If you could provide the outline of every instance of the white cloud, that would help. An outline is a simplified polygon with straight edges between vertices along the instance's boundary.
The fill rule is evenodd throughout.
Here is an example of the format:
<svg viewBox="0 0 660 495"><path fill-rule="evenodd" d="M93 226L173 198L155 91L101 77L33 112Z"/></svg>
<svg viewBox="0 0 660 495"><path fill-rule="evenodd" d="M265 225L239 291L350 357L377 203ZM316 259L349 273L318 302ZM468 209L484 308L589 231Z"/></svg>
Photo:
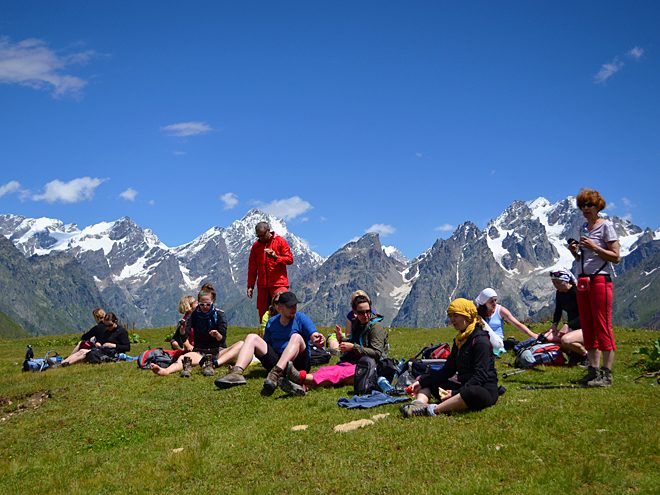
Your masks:
<svg viewBox="0 0 660 495"><path fill-rule="evenodd" d="M627 55L632 58L636 60L640 60L644 53L644 49L641 47L635 46L634 48L627 52Z"/></svg>
<svg viewBox="0 0 660 495"><path fill-rule="evenodd" d="M607 203L605 210L613 210L617 209L617 207L614 202Z"/></svg>
<svg viewBox="0 0 660 495"><path fill-rule="evenodd" d="M632 201L627 198L623 197L625 198L622 198L622 202L623 202L626 208L634 207L635 206L632 202Z"/></svg>
<svg viewBox="0 0 660 495"><path fill-rule="evenodd" d="M434 229L436 231L441 231L445 232L448 231L452 231L456 228L455 227L449 224L444 224L440 226L439 226Z"/></svg>
<svg viewBox="0 0 660 495"><path fill-rule="evenodd" d="M230 192L221 196L220 198L224 203L225 205L223 209L225 210L229 209L233 209L238 203L238 201L237 197L234 193Z"/></svg>
<svg viewBox="0 0 660 495"><path fill-rule="evenodd" d="M13 180L4 185L0 186L0 197L5 196L3 195L8 194L16 192L20 190L20 183L16 181Z"/></svg>
<svg viewBox="0 0 660 495"><path fill-rule="evenodd" d="M155 202L153 199L149 201L148 204L150 205L154 205L155 203Z"/></svg>
<svg viewBox="0 0 660 495"><path fill-rule="evenodd" d="M265 212L273 215L284 220L290 220L300 215L313 208L313 207L309 202L302 200L299 196L295 196L288 199L276 200L266 205L260 206L260 209Z"/></svg>
<svg viewBox="0 0 660 495"><path fill-rule="evenodd" d="M352 238L343 245L345 245L352 242L356 242L361 238L357 236Z"/></svg>
<svg viewBox="0 0 660 495"><path fill-rule="evenodd" d="M53 96L57 97L66 94L79 95L83 87L88 84L86 80L60 72L66 67L73 64L85 64L92 56L97 55L94 51L88 51L66 55L60 55L47 47L44 41L37 39L27 39L13 45L7 37L0 38L0 82L11 84L17 84L43 90L52 88Z"/></svg>
<svg viewBox="0 0 660 495"><path fill-rule="evenodd" d="M168 135L179 137L187 137L187 136L203 134L213 130L212 127L203 122L186 122L184 123L179 123L161 127L161 130L168 132Z"/></svg>
<svg viewBox="0 0 660 495"><path fill-rule="evenodd" d="M418 152L414 154L416 155L414 156L421 157L422 157L422 154Z"/></svg>
<svg viewBox="0 0 660 495"><path fill-rule="evenodd" d="M46 200L49 204L58 201L65 203L75 203L84 200L92 200L95 188L108 179L91 178L86 176L82 178L74 179L66 183L59 180L53 180L45 185L45 193L40 195L33 195L31 199L35 201Z"/></svg>
<svg viewBox="0 0 660 495"><path fill-rule="evenodd" d="M627 214L622 217L620 217L624 220L632 221L632 214L629 213Z"/></svg>
<svg viewBox="0 0 660 495"><path fill-rule="evenodd" d="M600 70L594 77L594 83L599 84L604 84L608 78L609 78L615 73L619 71L624 65L624 63L618 60L618 57L615 57L612 63L607 64L603 64Z"/></svg>
<svg viewBox="0 0 660 495"><path fill-rule="evenodd" d="M396 228L390 225L380 224L374 224L369 228L365 230L365 233L373 232L378 233L382 236L385 237L396 232Z"/></svg>
<svg viewBox="0 0 660 495"><path fill-rule="evenodd" d="M130 201L134 201L138 193L137 191L129 187L126 191L122 192L119 196L126 200Z"/></svg>
<svg viewBox="0 0 660 495"><path fill-rule="evenodd" d="M173 154L176 155L184 155L187 153L183 151L174 151Z"/></svg>

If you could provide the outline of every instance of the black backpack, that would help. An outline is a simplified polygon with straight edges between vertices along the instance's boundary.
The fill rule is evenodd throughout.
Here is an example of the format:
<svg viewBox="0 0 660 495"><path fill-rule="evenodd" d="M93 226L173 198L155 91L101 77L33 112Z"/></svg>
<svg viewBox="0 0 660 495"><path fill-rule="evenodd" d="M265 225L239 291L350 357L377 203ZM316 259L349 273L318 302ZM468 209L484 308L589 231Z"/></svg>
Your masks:
<svg viewBox="0 0 660 495"><path fill-rule="evenodd" d="M117 362L118 360L117 353L115 349L105 348L95 348L89 351L85 356L84 362L92 364L97 364L109 362Z"/></svg>
<svg viewBox="0 0 660 495"><path fill-rule="evenodd" d="M377 381L377 376L378 378L376 361L372 358L363 355L358 361L356 367L354 381L354 393L357 395L364 395L370 393L378 388Z"/></svg>
<svg viewBox="0 0 660 495"><path fill-rule="evenodd" d="M310 366L317 366L326 364L330 361L331 357L330 352L326 348L317 346L312 344L310 347Z"/></svg>

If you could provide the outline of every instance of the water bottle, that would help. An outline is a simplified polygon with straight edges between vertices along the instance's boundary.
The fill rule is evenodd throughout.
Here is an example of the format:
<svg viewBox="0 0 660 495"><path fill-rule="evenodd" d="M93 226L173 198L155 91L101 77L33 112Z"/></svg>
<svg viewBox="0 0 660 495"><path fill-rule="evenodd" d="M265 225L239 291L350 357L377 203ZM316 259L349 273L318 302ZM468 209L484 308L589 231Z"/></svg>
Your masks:
<svg viewBox="0 0 660 495"><path fill-rule="evenodd" d="M383 393L386 393L394 388L389 382L386 378L381 376L382 377L378 377L377 382L377 383L379 387Z"/></svg>
<svg viewBox="0 0 660 495"><path fill-rule="evenodd" d="M581 229L580 234L580 238L584 237L589 238L590 234L590 233L587 227L587 223L584 223ZM585 250L588 248L583 248L581 249Z"/></svg>

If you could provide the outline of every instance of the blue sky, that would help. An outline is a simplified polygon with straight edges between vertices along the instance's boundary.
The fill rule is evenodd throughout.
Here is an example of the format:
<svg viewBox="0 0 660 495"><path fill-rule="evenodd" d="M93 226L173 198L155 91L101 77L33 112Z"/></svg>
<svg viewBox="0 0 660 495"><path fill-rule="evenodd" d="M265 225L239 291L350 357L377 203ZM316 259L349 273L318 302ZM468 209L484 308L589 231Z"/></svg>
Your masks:
<svg viewBox="0 0 660 495"><path fill-rule="evenodd" d="M0 213L56 218L83 226L128 216L172 247L187 243L213 226L227 226L256 206L286 219L291 231L307 240L314 250L326 257L349 240L371 229L380 231L383 245L394 245L411 258L418 255L467 219L482 228L515 200L532 200L542 195L553 202L575 194L584 186L598 190L613 207L609 213L627 217L642 227L660 228L660 208L657 198L660 158L660 2L29 2L5 1L0 8Z"/></svg>

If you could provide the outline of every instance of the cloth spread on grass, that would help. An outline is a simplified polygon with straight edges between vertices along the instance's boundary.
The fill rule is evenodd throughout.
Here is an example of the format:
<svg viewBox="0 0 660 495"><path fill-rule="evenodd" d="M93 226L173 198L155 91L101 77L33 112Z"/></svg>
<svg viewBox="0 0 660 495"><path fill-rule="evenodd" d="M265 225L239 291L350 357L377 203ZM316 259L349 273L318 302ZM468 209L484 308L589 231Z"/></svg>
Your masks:
<svg viewBox="0 0 660 495"><path fill-rule="evenodd" d="M408 401L411 398L405 397L391 397L379 391L374 391L369 394L362 396L355 395L350 399L342 397L337 401L337 405L341 407L345 407L348 409L360 408L365 409L376 407L382 405Z"/></svg>

